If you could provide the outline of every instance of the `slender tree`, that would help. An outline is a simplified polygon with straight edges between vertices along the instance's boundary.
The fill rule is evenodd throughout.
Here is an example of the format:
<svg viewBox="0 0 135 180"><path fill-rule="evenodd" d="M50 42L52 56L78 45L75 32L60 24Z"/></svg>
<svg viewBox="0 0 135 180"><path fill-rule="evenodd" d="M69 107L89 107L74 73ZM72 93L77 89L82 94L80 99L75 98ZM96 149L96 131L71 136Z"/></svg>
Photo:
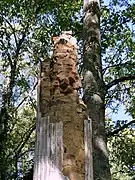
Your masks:
<svg viewBox="0 0 135 180"><path fill-rule="evenodd" d="M82 44L82 25L80 9L82 8L82 0L67 1L59 0L48 1L44 0L37 1L21 0L18 4L18 0L3 0L0 4L0 89L0 179L21 179L23 175L25 180L31 179L33 170L31 169L33 161L32 156L34 152L35 112L35 91L37 79L36 79L39 60L49 56L52 48L50 38L60 34L61 31L73 29L73 36L77 37L79 46ZM103 84L103 88L106 89L106 96L105 100L106 106L110 108L111 113L118 111L122 103L127 111L133 118L131 121L123 119L123 122L120 117L113 123L113 119L106 119L106 128L108 139L109 150L112 178L122 180L131 179L134 174L135 140L134 130L135 108L134 84L135 80L135 46L134 37L135 33L134 2L129 0L109 0L111 1L101 1L108 4L102 4L101 9L102 18L100 23L101 37L101 46L103 66L102 71L106 87L101 79L100 80ZM89 106L87 101L87 105L89 109L89 115L93 122L93 128L96 135L94 135L94 142L103 130L98 125L98 133L96 130L97 122L104 122L104 117L95 122L93 121L98 119L96 113L92 116L90 111L90 107L94 107L93 114L97 105ZM99 82L98 77L94 73L93 67L99 67L93 64L91 58L85 58L84 74L89 70L94 76L95 84ZM104 96L98 84L98 88L93 90L95 97L100 92L103 102ZM104 168L94 157L94 166L96 161L98 165L94 171L98 173L97 167ZM88 17L94 17L88 15L92 11L86 10ZM80 47L79 52L79 57L83 54ZM96 159L104 163L98 155ZM79 65L83 65L81 59L79 59ZM90 42L93 42L94 36L93 34ZM87 32L85 29L85 37L88 37ZM91 28L89 28L89 35L91 32ZM87 94L85 89L85 100ZM94 147L94 155L95 157L95 145ZM93 23L91 27L95 27ZM87 177L91 178L87 173ZM91 87L92 81L89 84ZM90 59L89 63L86 61ZM81 144L79 139L78 143Z"/></svg>
<svg viewBox="0 0 135 180"><path fill-rule="evenodd" d="M100 4L98 0L87 0L89 1L84 0L83 13L84 11L84 18L83 25L84 23L83 31L84 53L83 65L84 81L83 85L84 89L84 100L87 105L89 114L89 118L93 119L92 120L93 132L93 156L94 180L110 180L111 178L109 164L107 148L106 140L105 127L105 107L104 103L105 97L105 88L103 80L102 71L101 57L100 52Z"/></svg>

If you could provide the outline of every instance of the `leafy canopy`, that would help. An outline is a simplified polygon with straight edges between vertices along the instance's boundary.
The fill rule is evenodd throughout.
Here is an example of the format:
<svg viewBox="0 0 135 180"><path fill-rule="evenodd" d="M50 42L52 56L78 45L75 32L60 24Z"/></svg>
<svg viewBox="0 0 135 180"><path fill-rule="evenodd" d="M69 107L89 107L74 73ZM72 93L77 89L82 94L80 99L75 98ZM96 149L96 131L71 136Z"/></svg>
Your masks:
<svg viewBox="0 0 135 180"><path fill-rule="evenodd" d="M72 30L74 35L77 37L80 47L79 51L80 55L80 70L82 67L82 28L83 22L82 7L83 3L81 0L77 1L51 0L48 1L44 0L3 0L0 4L0 74L1 80L0 85L1 93L0 97L1 101L0 122L0 173L1 179L14 179L29 176L29 170L32 166L35 140L35 125L36 103L36 87L38 78L39 62L51 56L52 52L52 43L51 38L56 35L60 34L61 30ZM116 113L121 103L125 105L127 111L134 117L134 109L135 105L134 88L135 71L134 67L135 63L135 20L134 16L135 12L135 4L127 0L111 0L108 6L101 3L101 42L102 70L105 84L106 98L106 106ZM113 121L106 118L106 129L108 134L108 138L110 153L110 162L112 166L112 171L114 179L123 179L122 175L128 178L133 177L135 164L133 160L135 155L134 149L134 126L131 124L125 128L122 127L128 123L127 121Z"/></svg>

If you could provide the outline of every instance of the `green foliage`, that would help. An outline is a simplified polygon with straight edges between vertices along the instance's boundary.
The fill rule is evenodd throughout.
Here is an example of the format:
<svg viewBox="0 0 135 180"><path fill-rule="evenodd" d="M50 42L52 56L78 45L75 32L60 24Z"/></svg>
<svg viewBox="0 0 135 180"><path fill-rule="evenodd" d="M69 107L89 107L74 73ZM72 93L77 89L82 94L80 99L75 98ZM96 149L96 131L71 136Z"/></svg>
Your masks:
<svg viewBox="0 0 135 180"><path fill-rule="evenodd" d="M131 179L132 176L133 178L134 173L135 163L134 158L135 160L135 134L134 127L135 126L131 125L126 129L123 129L113 136L109 138L108 139L108 145L110 152L110 158L112 177L114 179L121 180L126 179L124 180ZM108 119L108 129L110 132L110 126L112 127L112 131L120 128L123 127L124 124L128 122L126 121L119 121L112 123L111 119L110 122Z"/></svg>
<svg viewBox="0 0 135 180"><path fill-rule="evenodd" d="M71 29L78 40L78 44L80 45L80 57L82 57L82 7L83 3L81 0L77 1L51 0L48 1L44 0L3 0L0 4L0 76L1 80L0 84L1 88L1 93L0 98L2 101L1 105L0 118L0 165L1 179L13 179L20 178L28 172L32 165L33 159L35 136L36 93L35 90L38 76L39 62L51 56L52 50L52 37L59 35L61 31ZM134 16L135 12L135 5L129 1L114 0L110 2L109 7L102 4L101 15L101 31L102 63L103 75L106 86L117 79L120 80L106 88L106 107L110 107L114 111L118 110L120 102L126 105L127 110L134 118L135 114L134 107L135 107L134 88L134 78L124 79L124 77L135 76L135 71L134 67L135 63L135 40L134 42L135 32L134 26L135 24L135 20ZM133 152L134 144L134 135L133 131L134 127L130 127L114 136L109 138L110 156L110 161L112 165L112 173L114 173L114 179L120 179L119 175L124 176L121 178L132 176L134 172L134 163L132 159L135 156ZM107 131L113 131L123 125L122 122L113 124L111 120L106 121L107 127ZM79 62L83 62L81 58ZM125 120L123 123L126 124Z"/></svg>
<svg viewBox="0 0 135 180"><path fill-rule="evenodd" d="M103 7L102 12L103 15L102 20L101 26L102 44L102 48L103 70L103 74L105 82L108 84L113 81L114 81L114 83L112 87L108 89L106 96L106 103L113 111L117 111L120 103L119 102L123 103L124 105L128 107L132 100L134 92L134 85L133 83L135 75L134 67L135 63L135 42L134 38L135 34L134 17L133 18L132 14L134 11L135 5L131 3L130 5L128 1L116 1L112 1L110 4L110 8L106 6ZM129 10L131 14L129 15ZM128 79L130 81L125 81ZM127 77L132 77L130 78Z"/></svg>
<svg viewBox="0 0 135 180"><path fill-rule="evenodd" d="M78 20L77 13L79 14L81 1L72 1L66 2L62 0L57 1L53 0L49 1L41 0L42 1L29 0L31 1L23 0L19 1L13 0L5 0L0 3L0 10L1 8L0 18L0 75L2 79L1 86L2 88L1 93L2 105L1 103L0 122L0 143L1 147L0 154L0 179L15 179L20 178L26 174L27 174L33 163L33 158L35 139L34 131L35 129L35 120L36 108L35 104L36 100L35 95L35 90L37 82L38 71L39 67L38 66L40 61L50 56L52 49L52 44L51 37L59 34L63 30L68 28L73 30L73 32L78 31L80 24ZM76 31L75 25L79 25Z"/></svg>
<svg viewBox="0 0 135 180"><path fill-rule="evenodd" d="M134 83L135 71L134 67L135 63L135 39L134 41L135 34L135 30L134 15L135 5L129 1L115 1L110 1L109 6L103 6L102 11L101 35L102 43L102 49L103 71L104 79L107 85L111 82L115 82L108 90L106 96L106 107L112 108L112 112L117 113L121 104L124 104L127 110L134 119L135 106L134 102ZM110 158L112 177L113 179L122 180L130 180L133 176L135 172L134 155L135 157L134 144L135 137L134 130L134 120L132 126L124 126L129 123L125 120L122 121L118 120L114 122L108 118L106 121L106 127L108 132L112 132L108 139L108 145L110 153ZM133 79L129 78L127 82L127 77L131 77L132 75Z"/></svg>

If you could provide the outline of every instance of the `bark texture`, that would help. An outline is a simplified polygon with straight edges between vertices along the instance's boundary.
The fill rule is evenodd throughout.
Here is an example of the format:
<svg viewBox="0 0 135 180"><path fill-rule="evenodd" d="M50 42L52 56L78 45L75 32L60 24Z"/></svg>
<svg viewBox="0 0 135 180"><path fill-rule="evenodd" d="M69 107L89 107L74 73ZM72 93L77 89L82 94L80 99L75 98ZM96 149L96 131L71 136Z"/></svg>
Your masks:
<svg viewBox="0 0 135 180"><path fill-rule="evenodd" d="M85 120L84 123L84 134L85 150L85 180L93 180L93 159L92 152L93 154L92 145L92 123L91 119L87 119L89 120Z"/></svg>
<svg viewBox="0 0 135 180"><path fill-rule="evenodd" d="M61 172L62 170L62 164L63 154L62 150L63 144L63 124L62 122L56 123L51 123L49 117L40 117L39 115L37 123L37 133L36 146L35 159L36 157L34 168L34 175L33 180L51 180L55 177L56 180L63 180L64 178Z"/></svg>
<svg viewBox="0 0 135 180"><path fill-rule="evenodd" d="M109 165L107 147L106 143L105 124L105 110L104 101L105 95L104 90L105 92L104 85L102 75L102 68L100 52L100 8L99 1L97 0L87 0L89 1L84 0L84 5L83 9L84 13L84 37L83 35L84 41L84 61L83 65L84 69L84 81L83 85L84 89L84 100L88 108L89 117L92 119L93 137L93 160L94 176L94 180L111 180Z"/></svg>
<svg viewBox="0 0 135 180"><path fill-rule="evenodd" d="M84 180L85 176L85 161L84 138L84 119L86 115L86 107L83 102L79 99L78 90L81 86L81 82L77 70L77 50L76 39L71 36L71 32L63 32L62 36L53 38L54 42L54 49L53 58L48 61L42 62L41 67L39 90L38 94L39 94L38 102L39 104L38 109L37 132L37 139L36 146L35 161L34 180L42 180L46 173L46 168L43 168L47 158L49 158L50 166L52 170L54 167L61 172L71 180ZM62 124L62 134L57 132L61 132L61 128L57 128ZM47 121L47 117L49 117L49 122ZM58 152L62 152L59 155ZM59 139L62 138L61 142Z"/></svg>

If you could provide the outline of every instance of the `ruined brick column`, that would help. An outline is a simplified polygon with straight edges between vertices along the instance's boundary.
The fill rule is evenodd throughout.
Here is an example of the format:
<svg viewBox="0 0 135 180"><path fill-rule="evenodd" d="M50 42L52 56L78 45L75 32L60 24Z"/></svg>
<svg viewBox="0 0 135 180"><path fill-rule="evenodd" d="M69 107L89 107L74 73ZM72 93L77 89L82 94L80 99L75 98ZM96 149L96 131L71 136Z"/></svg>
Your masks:
<svg viewBox="0 0 135 180"><path fill-rule="evenodd" d="M61 123L63 128L62 131L62 140L60 140L59 132L57 133L58 128L52 128L46 137L46 141L49 141L50 137L52 145L43 146L47 148L54 149L49 153L50 159L55 165L66 176L71 180L82 180L87 179L85 173L87 170L85 160L88 159L86 153L87 149L84 140L84 121L86 118L86 107L83 103L83 101L79 99L78 91L81 86L81 81L79 75L77 71L77 60L78 56L77 51L76 39L72 36L70 31L65 31L61 36L53 38L54 43L54 47L53 56L50 60L42 62L41 67L41 78L39 87L40 91L39 96L39 113L41 117L49 117L49 123L54 127L56 123L60 127L59 123ZM59 159L59 150L62 153L60 161ZM54 135L48 135L52 132ZM57 146L63 147L58 149ZM58 138L54 137L57 134ZM41 153L43 154L41 147ZM54 138L57 139L55 142ZM62 143L62 146L59 144ZM50 124L48 127L50 128ZM43 132L47 132L46 130ZM39 145L36 146L39 147Z"/></svg>

